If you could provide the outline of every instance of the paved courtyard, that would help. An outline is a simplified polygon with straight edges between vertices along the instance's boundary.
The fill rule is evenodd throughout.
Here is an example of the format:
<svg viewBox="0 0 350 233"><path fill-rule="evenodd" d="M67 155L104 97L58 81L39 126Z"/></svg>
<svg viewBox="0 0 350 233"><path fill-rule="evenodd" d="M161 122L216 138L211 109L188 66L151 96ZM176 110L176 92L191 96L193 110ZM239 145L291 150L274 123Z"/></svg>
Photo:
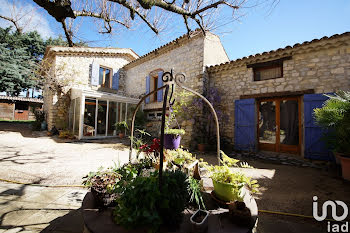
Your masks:
<svg viewBox="0 0 350 233"><path fill-rule="evenodd" d="M90 171L96 171L100 166L107 167L114 166L114 162L115 164L128 162L128 148L120 143L119 139L114 139L110 141L96 142L98 141L82 142L66 142L57 138L53 138L46 136L44 132L31 132L27 124L6 124L0 122L0 166L7 169L0 169L0 178L4 179L17 180L24 182L35 182L45 184L65 185L70 184L78 185L82 182L81 178L86 175ZM13 132L16 130L20 132Z"/></svg>
<svg viewBox="0 0 350 233"><path fill-rule="evenodd" d="M81 233L83 228L82 219L80 209L82 200L87 190L80 188L57 188L39 187L24 185L4 183L0 183L0 232L12 233L15 232L60 232Z"/></svg>
<svg viewBox="0 0 350 233"><path fill-rule="evenodd" d="M77 142L67 142L46 136L43 132L31 132L26 124L17 125L0 123L0 179L14 180L29 183L51 185L80 185L82 177L90 171L97 170L100 166L107 167L126 162L128 158L128 148L118 139L103 141ZM63 188L40 187L2 182L0 180L0 232L82 232L82 219L79 209L87 189L73 187ZM261 187L261 194L257 195L257 203L260 210L267 210L301 214L312 216L312 196L317 195L320 201L331 200L344 200L350 207L350 184L342 180L335 171L273 164L251 159L247 161L256 169L241 169L241 171L259 180ZM326 232L326 225L311 219L284 216L272 214L259 213L258 233L294 233L305 232L309 233ZM208 161L217 161L213 155L202 155Z"/></svg>

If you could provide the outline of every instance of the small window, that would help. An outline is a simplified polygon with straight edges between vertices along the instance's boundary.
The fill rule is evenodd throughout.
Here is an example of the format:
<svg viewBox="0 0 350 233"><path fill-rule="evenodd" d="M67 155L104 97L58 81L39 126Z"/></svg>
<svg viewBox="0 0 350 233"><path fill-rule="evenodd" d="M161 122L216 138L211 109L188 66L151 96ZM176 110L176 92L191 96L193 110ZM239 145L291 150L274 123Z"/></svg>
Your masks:
<svg viewBox="0 0 350 233"><path fill-rule="evenodd" d="M292 59L292 56L286 56L288 57L283 57L275 60L258 63L251 64L247 64L247 68L253 68L253 73L254 75L253 80L256 81L261 81L266 80L279 78L283 77L283 65L284 61Z"/></svg>
<svg viewBox="0 0 350 233"><path fill-rule="evenodd" d="M147 114L147 119L150 120L160 120L162 117L162 112L151 112Z"/></svg>
<svg viewBox="0 0 350 233"><path fill-rule="evenodd" d="M253 68L254 74L254 81L259 81L272 79L281 78L282 76L282 71L283 67L281 63L280 65L276 66L267 67Z"/></svg>
<svg viewBox="0 0 350 233"><path fill-rule="evenodd" d="M112 75L111 69L103 67L100 67L99 74L99 84L103 87L111 88L112 86L112 79L111 75Z"/></svg>
<svg viewBox="0 0 350 233"><path fill-rule="evenodd" d="M150 120L155 120L156 118L156 117L155 113L148 113L147 117L149 121Z"/></svg>

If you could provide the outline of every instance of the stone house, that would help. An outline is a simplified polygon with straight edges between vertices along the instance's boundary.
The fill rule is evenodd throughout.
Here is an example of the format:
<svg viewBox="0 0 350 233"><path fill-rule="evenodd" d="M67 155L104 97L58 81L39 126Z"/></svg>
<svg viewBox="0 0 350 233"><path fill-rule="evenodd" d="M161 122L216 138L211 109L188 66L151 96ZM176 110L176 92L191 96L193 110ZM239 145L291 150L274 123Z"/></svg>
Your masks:
<svg viewBox="0 0 350 233"><path fill-rule="evenodd" d="M43 66L46 77L46 82L44 86L44 109L46 116L49 130L54 126L59 129L69 129L79 138L101 137L112 136L116 134L114 124L119 121L127 120L128 114L131 110L132 105L137 103L138 99L125 96L125 87L123 82L119 82L120 70L122 67L138 57L138 55L130 49L108 48L85 48L75 47L73 48L56 46L47 48L45 53Z"/></svg>
<svg viewBox="0 0 350 233"><path fill-rule="evenodd" d="M308 158L331 159L321 140L321 129L315 125L312 116L312 109L321 106L326 98L322 93L332 93L339 89L350 90L350 33L328 37L252 56L230 61L220 41L219 37L209 32L204 35L195 31L190 37L184 35L140 57L130 49L92 48L73 48L51 47L46 50L45 58L51 66L44 92L45 103L44 108L47 113L48 126L66 127L73 131L80 138L114 136L113 123L123 120L130 120L133 107L143 95L150 92L163 85L160 77L164 71L184 72L186 76L185 86L202 93L211 88L217 89L221 95L221 107L228 116L228 122L221 126L222 135L228 139L235 149L246 150L267 150L299 154ZM147 99L142 108L148 120L148 130L159 132L163 92L161 91ZM183 141L185 146L191 146L198 131L191 121L180 121L181 127L187 131ZM50 88L51 84L60 88ZM57 85L56 80L61 80Z"/></svg>
<svg viewBox="0 0 350 233"><path fill-rule="evenodd" d="M350 32L316 40L250 56L221 64L208 67L209 85L216 88L222 93L222 104L229 116L229 122L222 130L223 135L231 139L236 149L247 150L265 150L299 154L311 159L332 160L332 156L326 148L322 139L322 129L316 125L313 116L313 109L321 106L327 98L323 93L333 93L338 90L350 90Z"/></svg>
<svg viewBox="0 0 350 233"><path fill-rule="evenodd" d="M172 69L187 73L186 86L203 93L205 67L211 65L229 61L228 57L220 41L219 37L209 32L204 36L196 30L190 37L184 35L159 48L154 50L143 56L139 57L130 49L49 47L46 51L44 60L50 65L46 72L48 76L44 91L44 109L47 113L48 128L51 129L54 125L58 128L69 128L80 138L114 136L113 126L117 121L125 120L130 121L132 111L140 96L150 92L163 85L161 78L162 72ZM147 126L151 132L156 133L160 127L160 109L162 105L162 90L155 95L147 99L143 107L149 122ZM191 138L192 126L189 122L181 122L187 133L183 143L188 144ZM55 86L58 79L61 88L51 88ZM105 85L106 80L110 82L109 86Z"/></svg>

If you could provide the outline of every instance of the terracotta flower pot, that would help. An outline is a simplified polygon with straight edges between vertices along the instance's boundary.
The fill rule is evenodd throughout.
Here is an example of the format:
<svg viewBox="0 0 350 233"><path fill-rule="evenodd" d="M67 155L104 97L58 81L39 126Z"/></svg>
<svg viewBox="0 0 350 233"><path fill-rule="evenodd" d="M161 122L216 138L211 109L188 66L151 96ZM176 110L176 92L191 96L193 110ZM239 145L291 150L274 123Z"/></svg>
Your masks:
<svg viewBox="0 0 350 233"><path fill-rule="evenodd" d="M350 156L340 156L341 165L342 169L342 175L344 179L350 181Z"/></svg>
<svg viewBox="0 0 350 233"><path fill-rule="evenodd" d="M342 155L343 157L345 154L337 152L334 152L334 153L336 164L340 165L341 163L340 159Z"/></svg>
<svg viewBox="0 0 350 233"><path fill-rule="evenodd" d="M206 144L198 144L198 150L201 152L205 152L206 148Z"/></svg>
<svg viewBox="0 0 350 233"><path fill-rule="evenodd" d="M152 166L157 170L159 170L160 166L160 163L153 163ZM164 161L163 159L163 169L164 171L167 166L167 161Z"/></svg>
<svg viewBox="0 0 350 233"><path fill-rule="evenodd" d="M119 133L119 137L120 139L124 138L125 134L123 133Z"/></svg>

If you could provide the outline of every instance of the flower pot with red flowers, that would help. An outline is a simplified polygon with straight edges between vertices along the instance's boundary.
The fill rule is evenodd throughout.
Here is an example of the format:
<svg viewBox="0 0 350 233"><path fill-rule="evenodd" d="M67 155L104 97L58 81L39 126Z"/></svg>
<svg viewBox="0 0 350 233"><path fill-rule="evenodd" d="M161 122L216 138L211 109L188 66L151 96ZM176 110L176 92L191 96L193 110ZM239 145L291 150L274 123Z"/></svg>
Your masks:
<svg viewBox="0 0 350 233"><path fill-rule="evenodd" d="M117 132L118 130L119 138L121 138L121 139L125 137L125 133L127 129L128 131L128 126L126 121L120 121L122 122L117 122L115 125Z"/></svg>
<svg viewBox="0 0 350 233"><path fill-rule="evenodd" d="M152 141L152 144L144 144L140 146L140 150L146 153L146 154L149 160L150 158L152 162L152 166L156 169L159 170L160 164L159 158L160 150L160 139L156 138L155 137ZM163 160L163 168L165 168L167 164L166 158L164 155Z"/></svg>

